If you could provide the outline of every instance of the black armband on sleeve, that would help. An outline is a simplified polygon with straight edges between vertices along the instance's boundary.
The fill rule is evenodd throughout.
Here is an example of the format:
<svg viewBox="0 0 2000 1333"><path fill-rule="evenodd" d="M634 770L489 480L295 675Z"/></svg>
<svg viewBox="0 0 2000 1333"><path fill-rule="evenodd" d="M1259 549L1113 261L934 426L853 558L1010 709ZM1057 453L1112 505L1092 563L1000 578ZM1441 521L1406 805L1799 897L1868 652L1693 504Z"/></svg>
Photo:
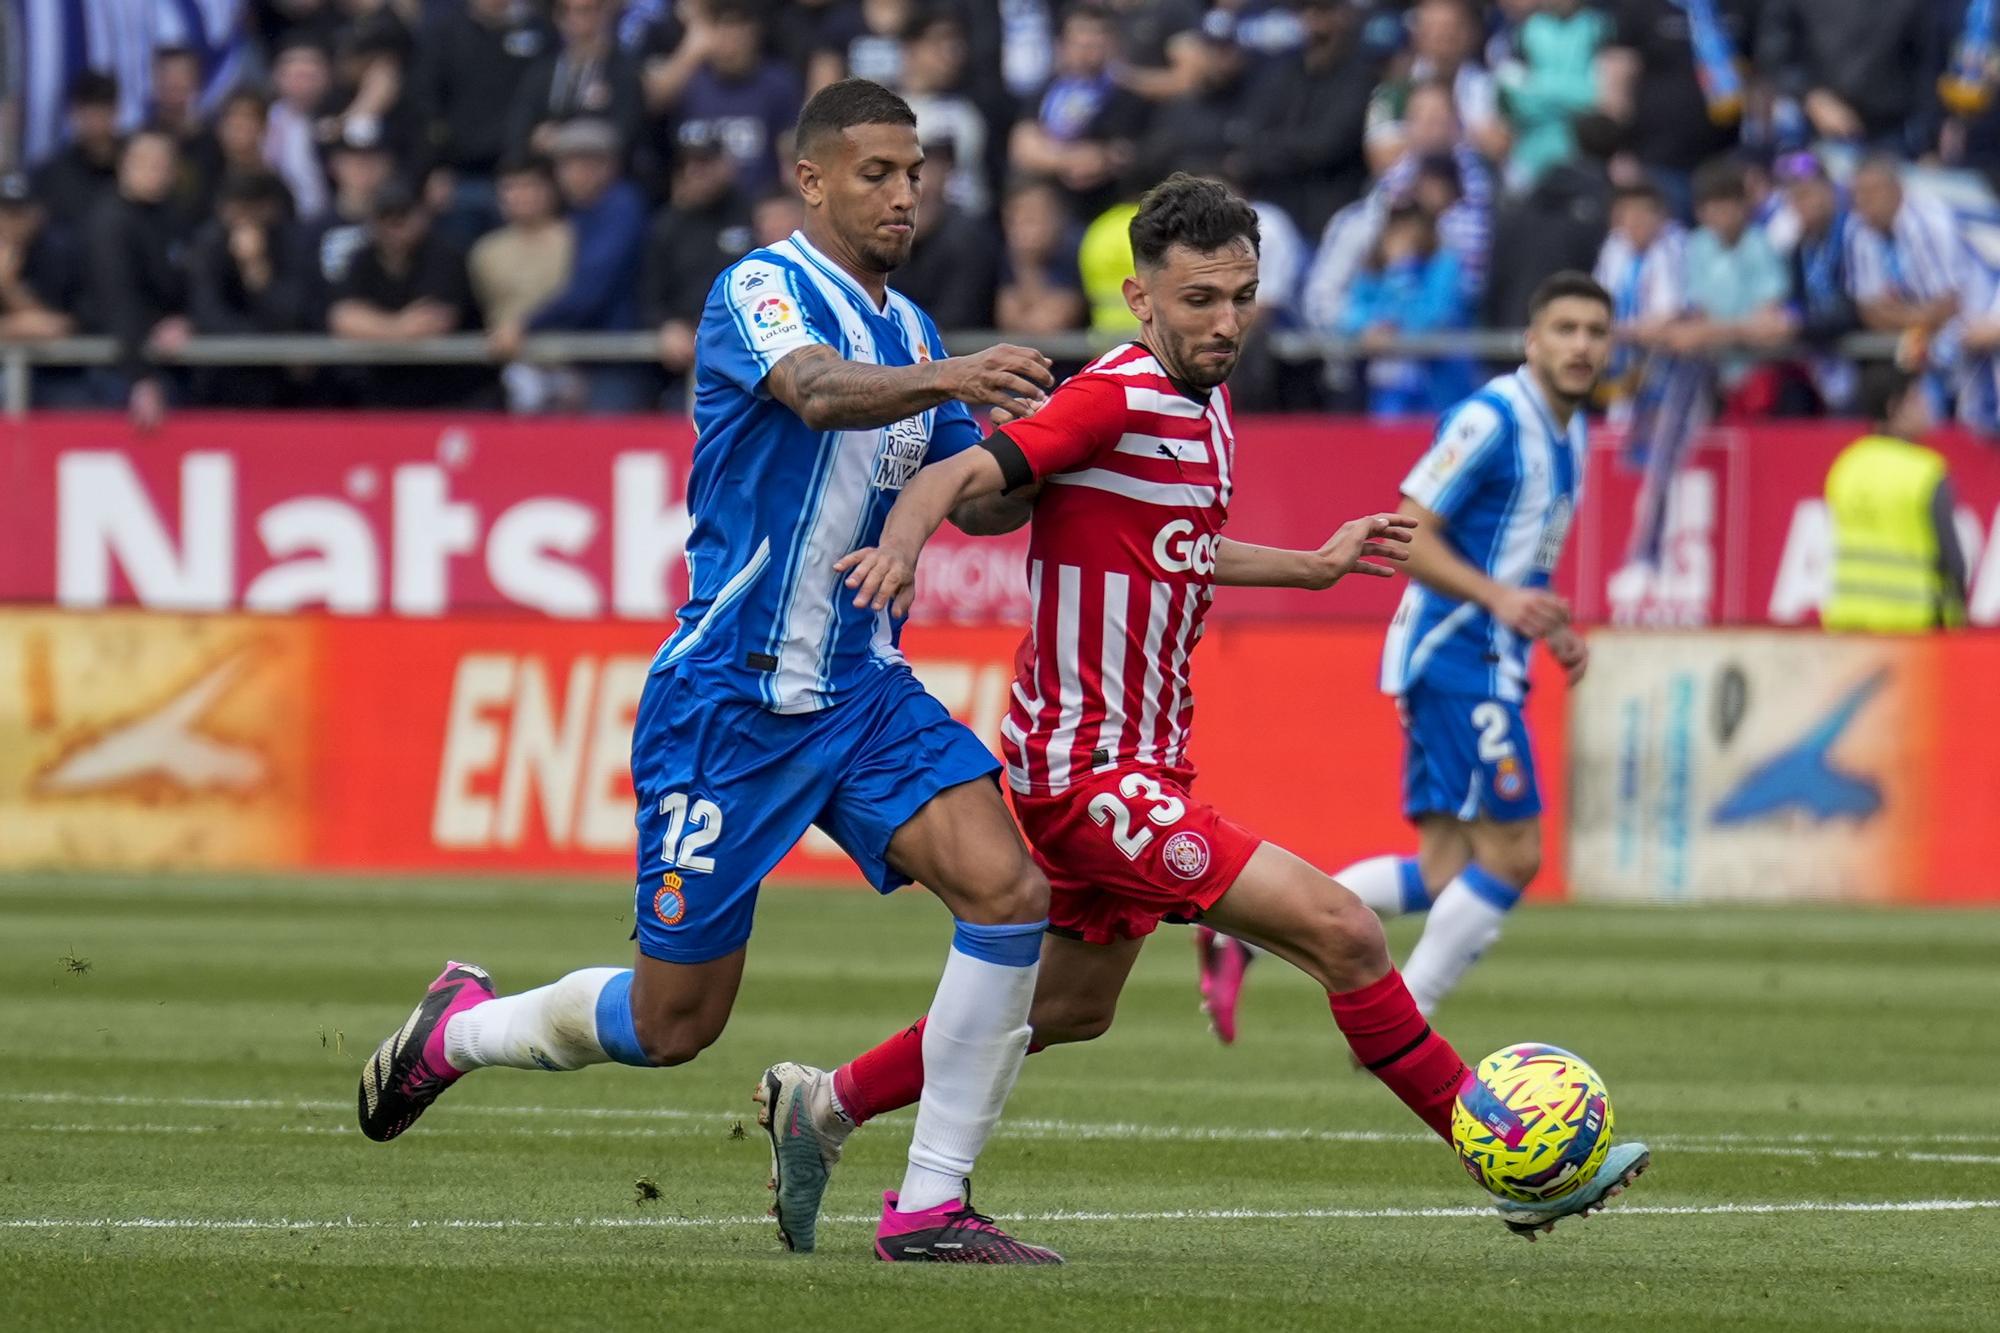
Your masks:
<svg viewBox="0 0 2000 1333"><path fill-rule="evenodd" d="M980 447L991 453L1003 472L1004 493L1010 493L1033 484L1035 480L1033 469L1021 448L1003 432L997 430L981 442Z"/></svg>

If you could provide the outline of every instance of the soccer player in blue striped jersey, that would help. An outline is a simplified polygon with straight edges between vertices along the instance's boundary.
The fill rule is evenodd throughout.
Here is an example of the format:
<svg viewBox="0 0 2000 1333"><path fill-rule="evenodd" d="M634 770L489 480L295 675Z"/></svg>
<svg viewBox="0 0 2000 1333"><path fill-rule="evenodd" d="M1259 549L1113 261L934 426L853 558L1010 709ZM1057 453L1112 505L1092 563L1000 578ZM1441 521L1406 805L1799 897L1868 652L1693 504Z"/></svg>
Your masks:
<svg viewBox="0 0 2000 1333"><path fill-rule="evenodd" d="M1404 480L1401 511L1419 520L1406 569L1412 581L1387 633L1381 688L1396 699L1406 735L1404 810L1419 832L1416 857L1377 856L1340 871L1336 877L1385 918L1427 909L1430 918L1403 971L1420 1008L1429 1015L1499 935L1505 916L1540 869L1542 844L1536 768L1523 714L1531 644L1540 639L1574 682L1588 666L1586 642L1568 624L1568 606L1549 587L1582 492L1586 459L1585 404L1605 369L1610 350L1614 303L1601 285L1582 273L1560 273L1546 281L1532 299L1524 366L1492 381L1443 417L1432 446Z"/></svg>
<svg viewBox="0 0 2000 1333"><path fill-rule="evenodd" d="M855 608L834 562L877 541L888 509L918 470L980 443L966 402L1032 411L1053 381L1045 357L1010 345L948 359L931 320L886 283L910 252L923 157L910 107L882 86L852 78L818 92L802 111L796 138L805 229L734 264L712 287L698 333L688 599L642 690L632 747L639 830L634 966L584 969L538 989L498 998L482 969L450 963L403 1027L376 1050L360 1080L360 1125L372 1139L394 1138L463 1073L487 1066L565 1070L601 1062L667 1067L691 1060L721 1034L739 986L759 883L812 824L833 837L882 893L920 880L957 919L924 1041L926 1082L901 1190L887 1193L874 1249L885 1260L1052 1264L1058 1255L1016 1240L970 1207L968 1177L1020 1068L1049 895L998 793L994 755L921 687L898 651L899 625L890 615ZM967 531L1002 531L1027 521L1027 504L997 497L953 511ZM783 1192L831 1166L813 1153L779 1153L782 1125L772 1116L775 1185ZM795 1251L815 1247L811 1228L783 1237ZM773 1111L796 1090L759 1088Z"/></svg>

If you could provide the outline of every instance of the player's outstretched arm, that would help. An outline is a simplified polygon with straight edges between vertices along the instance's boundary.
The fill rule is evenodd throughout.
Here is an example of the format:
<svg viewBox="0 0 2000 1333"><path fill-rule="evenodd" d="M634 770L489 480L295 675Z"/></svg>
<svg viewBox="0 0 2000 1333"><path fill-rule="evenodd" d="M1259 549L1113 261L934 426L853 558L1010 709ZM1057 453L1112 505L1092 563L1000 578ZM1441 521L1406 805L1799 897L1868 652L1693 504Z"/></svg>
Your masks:
<svg viewBox="0 0 2000 1333"><path fill-rule="evenodd" d="M970 356L935 359L908 366L880 366L844 360L832 347L820 344L793 350L774 365L765 380L769 393L815 430L863 430L883 427L954 400L985 406L1039 404L1053 381L1050 361L1034 350L1001 343Z"/></svg>
<svg viewBox="0 0 2000 1333"><path fill-rule="evenodd" d="M1397 568L1377 561L1405 562L1417 519L1401 514L1377 514L1345 523L1321 548L1311 551L1275 549L1221 538L1217 545L1215 581L1222 586L1274 587L1322 590L1330 587L1352 572L1375 577L1394 577Z"/></svg>
<svg viewBox="0 0 2000 1333"><path fill-rule="evenodd" d="M904 616L915 597L915 568L921 549L947 517L964 504L1002 493L1007 481L997 456L987 447L970 448L941 463L922 468L902 492L886 518L879 544L850 553L835 564L835 571L846 574L845 586L856 591L854 606Z"/></svg>
<svg viewBox="0 0 2000 1333"><path fill-rule="evenodd" d="M1531 589L1498 583L1461 557L1445 539L1446 520L1405 495L1398 511L1417 520L1415 535L1410 545L1407 569L1410 576L1447 597L1480 605L1507 627L1529 638L1541 638L1568 624L1570 608L1564 599L1543 589Z"/></svg>

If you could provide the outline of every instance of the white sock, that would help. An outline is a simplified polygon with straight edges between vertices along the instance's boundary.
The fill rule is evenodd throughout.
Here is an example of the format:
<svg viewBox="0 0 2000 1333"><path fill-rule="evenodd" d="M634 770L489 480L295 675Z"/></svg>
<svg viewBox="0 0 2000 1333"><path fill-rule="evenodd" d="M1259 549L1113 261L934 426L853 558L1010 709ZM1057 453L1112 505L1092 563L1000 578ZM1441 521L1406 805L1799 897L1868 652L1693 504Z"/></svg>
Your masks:
<svg viewBox="0 0 2000 1333"><path fill-rule="evenodd" d="M925 1078L909 1154L909 1164L897 1201L898 1212L919 1212L962 1197L963 1186L1010 1093L1031 1037L1028 1019L1037 973L1043 922L1027 926L980 926L959 922L922 1039Z"/></svg>
<svg viewBox="0 0 2000 1333"><path fill-rule="evenodd" d="M1432 906L1424 931L1401 972L1417 1007L1428 1017L1457 984L1468 968L1498 939L1504 918L1522 892L1473 863L1446 887Z"/></svg>
<svg viewBox="0 0 2000 1333"><path fill-rule="evenodd" d="M579 970L543 987L490 1000L453 1016L445 1028L446 1061L462 1072L490 1066L567 1071L616 1059L599 1040L597 1012L599 998L613 980L630 977L630 969L602 967Z"/></svg>
<svg viewBox="0 0 2000 1333"><path fill-rule="evenodd" d="M1382 919L1390 919L1403 914L1429 909L1430 903L1414 858L1380 855L1353 864L1334 875L1335 880L1351 891Z"/></svg>

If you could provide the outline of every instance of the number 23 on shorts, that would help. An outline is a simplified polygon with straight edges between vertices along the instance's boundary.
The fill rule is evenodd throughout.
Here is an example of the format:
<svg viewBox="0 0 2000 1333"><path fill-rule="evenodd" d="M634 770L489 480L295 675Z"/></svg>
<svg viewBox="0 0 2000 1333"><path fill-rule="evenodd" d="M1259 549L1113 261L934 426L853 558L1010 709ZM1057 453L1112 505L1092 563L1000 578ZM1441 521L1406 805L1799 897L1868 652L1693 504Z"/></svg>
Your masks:
<svg viewBox="0 0 2000 1333"><path fill-rule="evenodd" d="M1089 801L1087 810L1094 823L1101 827L1109 825L1114 845L1127 859L1136 860L1156 837L1154 829L1140 823L1135 829L1132 807L1126 801L1147 803L1144 819L1156 826L1169 826L1181 820L1186 812L1185 803L1164 791L1154 779L1142 773L1128 773L1119 781L1118 790L1125 800L1109 792L1100 792Z"/></svg>

